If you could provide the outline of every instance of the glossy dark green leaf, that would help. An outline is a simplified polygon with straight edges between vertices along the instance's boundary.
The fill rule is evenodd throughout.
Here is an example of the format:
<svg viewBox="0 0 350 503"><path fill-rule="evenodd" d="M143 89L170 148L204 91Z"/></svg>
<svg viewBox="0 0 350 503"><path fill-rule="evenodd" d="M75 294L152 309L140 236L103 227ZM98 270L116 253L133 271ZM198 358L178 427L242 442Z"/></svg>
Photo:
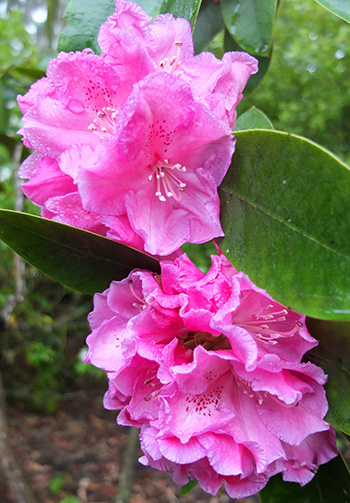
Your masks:
<svg viewBox="0 0 350 503"><path fill-rule="evenodd" d="M36 216L7 210L0 210L0 238L17 253L36 268L64 285L81 292L91 294L102 291L107 288L112 280L120 280L126 277L133 268L144 268L156 272L160 272L159 263L156 259L136 250L95 234Z"/></svg>
<svg viewBox="0 0 350 503"><path fill-rule="evenodd" d="M193 35L195 54L197 54L203 51L207 50L208 45L212 42L216 35L222 31L224 27L220 6L210 2L204 2L200 10L195 27Z"/></svg>
<svg viewBox="0 0 350 503"><path fill-rule="evenodd" d="M326 464L320 466L317 473L310 483L301 488L298 483L283 482L282 477L279 475L271 478L266 487L260 493L261 503L350 503L350 476L349 471L342 458L338 456Z"/></svg>
<svg viewBox="0 0 350 503"><path fill-rule="evenodd" d="M64 15L67 24L58 41L58 50L67 52L72 51L80 51L86 48L91 48L97 53L101 52L97 42L97 38L100 26L105 22L108 16L113 14L115 10L115 5L114 0L71 0Z"/></svg>
<svg viewBox="0 0 350 503"><path fill-rule="evenodd" d="M258 109L253 107L247 111L240 116L238 118L236 122L235 130L238 131L253 129L274 129L272 123L264 113Z"/></svg>
<svg viewBox="0 0 350 503"><path fill-rule="evenodd" d="M256 55L267 56L271 49L274 18L277 5L277 0L221 0L220 4L225 25L228 31L236 42L247 52Z"/></svg>
<svg viewBox="0 0 350 503"><path fill-rule="evenodd" d="M312 335L319 341L319 345L307 354L307 358L323 369L328 376L328 381L326 385L326 390L329 406L329 410L325 420L348 435L350 434L350 322L339 322L320 320L311 318L307 318L307 327Z"/></svg>
<svg viewBox="0 0 350 503"><path fill-rule="evenodd" d="M271 55L265 56L253 55L258 61L258 72L250 77L246 86L244 90L244 96L246 97L254 91L262 81L268 70L271 62ZM224 46L225 52L232 51L241 51L244 49L238 45L233 39L229 32L225 29L224 42Z"/></svg>
<svg viewBox="0 0 350 503"><path fill-rule="evenodd" d="M349 0L316 0L317 4L318 3L339 17L350 23L350 4Z"/></svg>
<svg viewBox="0 0 350 503"><path fill-rule="evenodd" d="M202 0L164 0L161 9L161 13L171 13L175 17L181 17L187 19L190 23L193 29L198 15Z"/></svg>
<svg viewBox="0 0 350 503"><path fill-rule="evenodd" d="M222 225L226 236L220 246L234 266L248 274L257 285L267 290L272 297L295 310L316 318L346 320L350 319L350 201L350 169L330 153L307 139L276 131L252 130L236 133L237 143L231 166L220 188Z"/></svg>

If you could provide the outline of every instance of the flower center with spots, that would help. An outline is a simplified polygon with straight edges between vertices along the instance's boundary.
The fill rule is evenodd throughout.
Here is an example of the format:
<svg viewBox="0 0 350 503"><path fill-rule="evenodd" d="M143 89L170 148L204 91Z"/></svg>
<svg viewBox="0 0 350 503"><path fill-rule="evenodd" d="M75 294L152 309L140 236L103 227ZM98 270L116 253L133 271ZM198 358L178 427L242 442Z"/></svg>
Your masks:
<svg viewBox="0 0 350 503"><path fill-rule="evenodd" d="M207 332L199 331L192 331L187 334L183 340L183 343L186 348L194 350L199 345L203 346L207 351L226 350L231 349L231 346L226 336L222 334L219 336L215 336Z"/></svg>
<svg viewBox="0 0 350 503"><path fill-rule="evenodd" d="M158 160L153 167L153 172L148 178L151 182L155 180L156 186L155 194L161 202L166 202L167 198L173 197L176 201L179 201L186 186L186 184L178 177L177 173L182 173L186 172L186 168L180 164L172 164L166 159L163 161Z"/></svg>
<svg viewBox="0 0 350 503"><path fill-rule="evenodd" d="M88 127L89 130L95 134L101 139L108 138L114 134L116 126L116 119L118 115L118 111L111 107L104 107L97 113L97 117L94 120Z"/></svg>
<svg viewBox="0 0 350 503"><path fill-rule="evenodd" d="M292 337L303 324L299 321L301 315L286 308L274 301L269 299L260 293L252 290L242 292L240 305L232 315L232 323L241 327L248 331L252 336L261 342L273 345L276 344L279 338L283 338Z"/></svg>

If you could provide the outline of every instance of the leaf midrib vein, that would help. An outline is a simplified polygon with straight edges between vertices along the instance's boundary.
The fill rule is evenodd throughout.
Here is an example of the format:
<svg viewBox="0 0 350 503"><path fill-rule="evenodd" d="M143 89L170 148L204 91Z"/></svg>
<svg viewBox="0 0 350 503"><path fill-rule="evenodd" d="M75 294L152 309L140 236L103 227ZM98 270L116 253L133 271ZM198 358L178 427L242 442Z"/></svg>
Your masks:
<svg viewBox="0 0 350 503"><path fill-rule="evenodd" d="M272 219L282 224L306 238L315 243L319 246L343 258L348 261L350 261L350 256L346 255L331 247L321 242L314 237L308 234L285 220L278 218L275 214L271 213L264 208L241 196L237 194L222 186L221 185L220 190L229 194L230 196L235 197L250 206L271 218Z"/></svg>

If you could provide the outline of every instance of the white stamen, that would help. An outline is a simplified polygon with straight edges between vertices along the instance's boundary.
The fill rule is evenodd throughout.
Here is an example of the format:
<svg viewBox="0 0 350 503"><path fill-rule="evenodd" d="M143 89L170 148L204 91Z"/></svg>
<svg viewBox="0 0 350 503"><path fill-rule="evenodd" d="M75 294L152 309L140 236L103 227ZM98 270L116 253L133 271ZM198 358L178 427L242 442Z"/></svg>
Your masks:
<svg viewBox="0 0 350 503"><path fill-rule="evenodd" d="M183 173L186 172L186 168L179 163L171 164L167 158L162 161L157 161L153 168L153 173L147 177L150 182L155 176L156 182L156 189L155 194L161 202L166 202L167 198L174 198L177 202L180 198L182 193L186 187L186 183L182 182L179 177L173 171L178 171Z"/></svg>
<svg viewBox="0 0 350 503"><path fill-rule="evenodd" d="M159 62L158 68L157 64L153 62L154 66L160 70L164 70L166 66L169 73L174 73L180 65L180 61L181 51L183 43L181 41L177 41L176 40L175 45L177 49L176 55L173 55L170 59L169 61L169 58L165 58Z"/></svg>
<svg viewBox="0 0 350 503"><path fill-rule="evenodd" d="M97 113L97 117L93 121L87 128L102 139L107 138L114 134L115 130L116 123L116 119L118 115L118 111L116 109L109 107L105 107Z"/></svg>

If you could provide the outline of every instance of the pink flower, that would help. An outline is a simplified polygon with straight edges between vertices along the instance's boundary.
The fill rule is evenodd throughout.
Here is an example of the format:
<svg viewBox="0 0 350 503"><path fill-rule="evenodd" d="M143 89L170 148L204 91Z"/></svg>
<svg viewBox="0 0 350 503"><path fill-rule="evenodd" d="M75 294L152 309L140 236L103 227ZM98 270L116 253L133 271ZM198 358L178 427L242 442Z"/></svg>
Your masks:
<svg viewBox="0 0 350 503"><path fill-rule="evenodd" d="M101 215L101 222L109 227L117 234L120 227L119 217L126 215L133 231L143 239L145 251L154 255L168 255L176 250L185 242L205 242L214 236L223 235L219 218L219 202L217 190L229 165L234 146L228 128L204 106L193 99L189 86L177 77L165 74L152 74L137 85L118 116L118 130L110 140L97 148L90 161L79 166L77 181L78 188L85 210Z"/></svg>
<svg viewBox="0 0 350 503"><path fill-rule="evenodd" d="M118 72L126 72L130 86L142 79L151 72L166 72L179 76L190 84L194 98L206 102L211 109L234 130L236 116L235 109L242 97L243 90L250 76L258 71L257 60L246 53L240 52L230 52L225 54L221 62L211 53L204 53L194 56L191 27L187 20L179 18L175 18L170 14L159 15L152 23L150 18L138 5L126 0L116 0L116 11L101 27L98 40L99 44L103 51L102 58Z"/></svg>
<svg viewBox="0 0 350 503"><path fill-rule="evenodd" d="M160 16L153 21L141 8L131 2L117 0L115 14L101 27L99 39L103 52L101 57L88 50L70 54L61 53L49 65L46 77L34 84L26 95L17 99L24 115L21 132L26 146L37 150L21 170L21 175L30 179L23 186L24 193L41 208L43 216L102 234L155 255L166 256L175 252L186 241L199 243L223 235L219 219L219 202L217 190L228 168L234 148L234 141L231 134L237 105L249 76L257 70L255 59L243 53L228 53L221 62L210 53L194 56L190 25L186 20L173 18L170 14Z"/></svg>
<svg viewBox="0 0 350 503"><path fill-rule="evenodd" d="M323 387L326 379L322 370L309 362L301 362L304 353L317 343L307 331L303 316L280 305L230 265L223 255L212 257L213 264L207 275L198 270L185 254L172 262L163 260L161 276L135 269L125 281L113 282L109 289L95 297L95 307L89 318L93 330L87 341L89 348L87 360L106 370L109 378L109 389L105 397L105 407L119 410L118 423L141 427L141 445L144 455L139 461L160 470L171 471L175 482L182 485L193 477L205 491L215 494L223 482L230 497L237 498L253 494L262 489L273 474L282 473L284 479L305 484L311 479L318 466L337 455L334 432L323 419L327 411L327 403Z"/></svg>

